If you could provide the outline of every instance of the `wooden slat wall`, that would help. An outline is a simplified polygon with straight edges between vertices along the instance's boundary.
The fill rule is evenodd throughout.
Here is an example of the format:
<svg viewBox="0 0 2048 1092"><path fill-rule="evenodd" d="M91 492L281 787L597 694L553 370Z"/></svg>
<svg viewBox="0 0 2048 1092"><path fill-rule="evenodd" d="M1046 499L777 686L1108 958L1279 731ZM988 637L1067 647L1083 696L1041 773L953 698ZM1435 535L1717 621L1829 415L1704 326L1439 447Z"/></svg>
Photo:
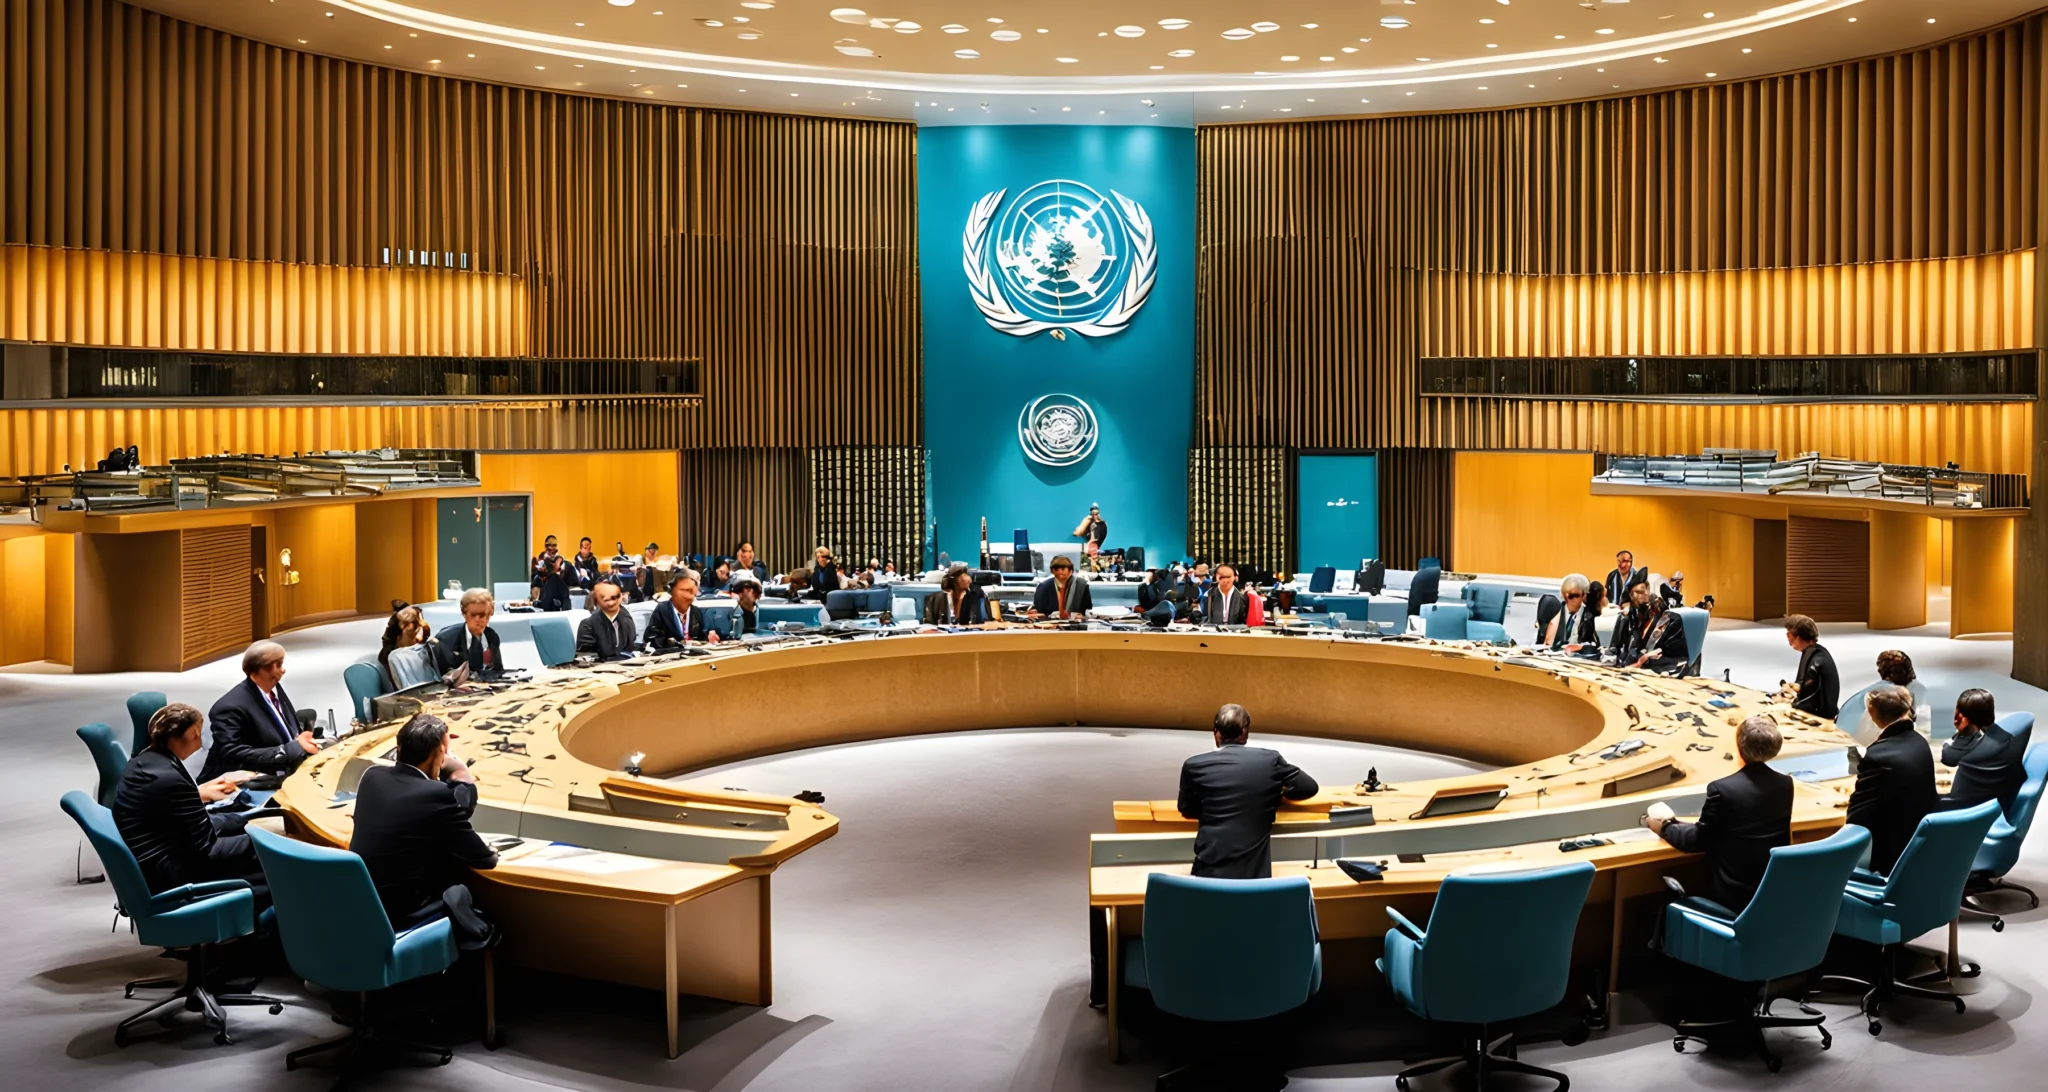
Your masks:
<svg viewBox="0 0 2048 1092"><path fill-rule="evenodd" d="M585 446L647 447L650 433L679 432L674 446L921 443L921 367L916 285L915 127L909 124L732 112L602 99L403 72L256 43L111 0L0 0L0 78L9 106L0 116L0 245L294 266L270 277L316 277L306 267L377 270L387 250L429 252L475 273L516 278L525 290L523 309L501 308L491 336L534 356L703 359L708 390L706 411L635 425L622 441L598 426ZM224 317L215 278L148 287L161 312L206 316L232 330L285 322L281 295L264 317L253 302ZM8 288L27 316L61 312L64 340L90 341L98 323L72 281L47 273ZM432 351L472 321L459 307L409 316L444 327L382 351ZM107 320L106 344L153 337L151 321ZM343 303L316 292L297 306L339 308Z"/></svg>
<svg viewBox="0 0 2048 1092"><path fill-rule="evenodd" d="M1869 620L1870 524L1865 522L1792 517L1786 522L1785 587L1786 610L1826 622L1861 622Z"/></svg>
<svg viewBox="0 0 2048 1092"><path fill-rule="evenodd" d="M1453 532L1455 498L1453 464L1454 453L1448 450L1391 448L1378 452L1379 498L1378 506L1382 557L1390 567L1412 568L1421 557L1437 557L1446 569L1454 569Z"/></svg>
<svg viewBox="0 0 2048 1092"><path fill-rule="evenodd" d="M681 552L728 553L743 539L754 542L759 559L776 574L810 563L813 547L818 546L808 453L800 448L770 448L755 450L684 450L681 459L681 516L683 540Z"/></svg>
<svg viewBox="0 0 2048 1092"><path fill-rule="evenodd" d="M1474 326L1489 304L1488 278L1666 275L1967 258L2028 250L2036 244L2042 18L1911 53L1768 78L1598 101L1447 115L1207 127L1199 131L1197 444L1341 448L1546 445L1522 434L1523 411L1496 404L1452 410L1414 398L1413 364L1422 351ZM1954 305L1965 326L2012 333L2016 319L1967 317L2006 314L2005 283L1976 280L1977 299ZM1703 283L1724 297L1705 311L1739 312L1741 278ZM1677 314L1655 313L1646 341L1680 340ZM1278 392L1306 390L1315 398L1277 398Z"/></svg>
<svg viewBox="0 0 2048 1092"><path fill-rule="evenodd" d="M246 646L252 637L252 623L250 527L240 526L187 529L179 531L181 659L187 665L205 661L223 652Z"/></svg>
<svg viewBox="0 0 2048 1092"><path fill-rule="evenodd" d="M1192 557L1214 563L1227 562L1275 571L1284 570L1290 565L1286 498L1291 495L1292 456L1281 448L1195 447L1189 452L1189 547ZM1171 564L1176 558L1147 559L1154 567Z"/></svg>
<svg viewBox="0 0 2048 1092"><path fill-rule="evenodd" d="M811 481L815 510L814 524L820 544L832 547L847 566L864 566L869 559L895 561L899 573L919 572L924 521L924 450L917 447L831 447L810 450Z"/></svg>

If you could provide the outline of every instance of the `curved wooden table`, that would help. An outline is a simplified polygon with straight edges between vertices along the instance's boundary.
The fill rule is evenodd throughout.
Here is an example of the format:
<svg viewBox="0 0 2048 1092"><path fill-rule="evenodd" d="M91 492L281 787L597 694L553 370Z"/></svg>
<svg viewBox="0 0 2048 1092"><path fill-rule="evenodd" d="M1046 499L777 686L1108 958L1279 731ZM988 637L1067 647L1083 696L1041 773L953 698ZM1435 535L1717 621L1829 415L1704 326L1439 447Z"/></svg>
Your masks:
<svg viewBox="0 0 2048 1092"><path fill-rule="evenodd" d="M1377 935L1382 904L1426 900L1452 866L1557 858L1559 836L1625 828L1655 798L1689 815L1707 782L1735 768L1733 729L1750 712L1772 712L1786 731L1785 759L1837 757L1847 737L1753 690L1699 679L1678 680L1475 645L1267 633L1072 631L1003 626L985 631L792 640L775 645L543 673L531 682L429 700L423 707L448 719L479 783L478 830L521 838L475 886L479 903L506 928L505 958L544 969L665 990L673 1055L679 991L761 1005L772 1000L769 878L779 865L837 832L832 814L786 797L686 790L660 779L743 759L826 745L968 729L1084 725L1205 729L1219 704L1235 701L1252 709L1256 731L1406 747L1497 764L1500 770L1370 794L1344 787L1285 810L1275 841L1275 874L1311 877L1326 938ZM1168 801L1115 801L1116 832L1092 838L1090 902L1111 917L1109 937L1136 932L1146 874L1188 868L1193 828ZM346 846L352 830L352 788L369 764L388 761L395 724L361 732L306 762L276 796L297 837ZM1612 878L1676 857L1660 841L1644 838L1577 853ZM1433 792L1499 786L1507 795L1485 814L1413 820ZM1424 852L1423 864L1391 864L1385 883L1356 885L1326 863L1332 855ZM1801 784L1794 827L1810 832L1839 826L1844 794L1831 786ZM1376 826L1333 824L1331 807L1373 804ZM1635 755L1608 761L1597 752L1629 738L1645 742ZM635 753L645 777L617 773Z"/></svg>

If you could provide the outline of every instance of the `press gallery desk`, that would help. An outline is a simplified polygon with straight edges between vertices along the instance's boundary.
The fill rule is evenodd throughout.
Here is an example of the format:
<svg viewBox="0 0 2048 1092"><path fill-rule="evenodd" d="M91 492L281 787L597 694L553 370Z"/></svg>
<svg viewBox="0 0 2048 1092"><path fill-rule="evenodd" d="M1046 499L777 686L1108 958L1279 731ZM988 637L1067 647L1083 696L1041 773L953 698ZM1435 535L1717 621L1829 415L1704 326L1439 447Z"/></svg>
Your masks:
<svg viewBox="0 0 2048 1092"><path fill-rule="evenodd" d="M1556 859L1560 837L1629 828L1652 800L1665 799L1680 815L1696 812L1706 782L1735 768L1734 727L1749 711L1772 711L1787 730L1786 756L1839 764L1846 737L1751 690L1698 680L1676 680L1471 645L1359 639L1339 633L1083 630L998 626L979 630L782 639L704 654L543 672L525 683L430 699L423 708L447 719L479 783L478 830L521 840L473 884L479 904L506 929L501 957L526 966L665 991L673 1054L679 992L762 1005L772 1000L771 877L776 868L837 832L831 813L786 797L684 789L664 779L736 761L814 747L968 729L1078 725L1204 729L1227 701L1252 709L1257 731L1402 747L1468 758L1504 769L1371 794L1335 790L1286 811L1275 845L1276 874L1312 878L1326 939L1378 936L1384 903L1423 908L1447 869L1470 863ZM1112 937L1137 933L1146 873L1188 868L1194 835L1171 801L1114 803L1117 832L1092 837L1090 902L1112 917ZM394 722L356 735L306 761L277 794L296 837L344 847L352 834L353 791L364 770L390 760ZM1601 866L1601 899L1656 889L1656 868L1676 856L1651 839L1571 854ZM1409 821L1436 790L1505 789L1499 806L1483 814ZM1391 866L1385 882L1358 886L1328 864L1329 857L1423 853L1424 864ZM1841 793L1803 784L1795 821L1801 832L1821 832L1841 823ZM1371 802L1377 826L1333 825L1331 806ZM1629 738L1645 742L1635 755L1606 761L1597 752Z"/></svg>

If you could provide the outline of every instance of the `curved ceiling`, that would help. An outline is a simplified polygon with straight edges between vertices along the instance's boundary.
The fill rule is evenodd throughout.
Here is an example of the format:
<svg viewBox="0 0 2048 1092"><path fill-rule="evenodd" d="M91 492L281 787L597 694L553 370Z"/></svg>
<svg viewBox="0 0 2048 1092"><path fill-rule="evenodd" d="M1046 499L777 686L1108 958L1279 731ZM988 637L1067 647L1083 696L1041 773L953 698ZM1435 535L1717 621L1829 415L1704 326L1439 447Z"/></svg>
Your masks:
<svg viewBox="0 0 2048 1092"><path fill-rule="evenodd" d="M1065 122L1172 124L1453 109L1577 98L1674 85L1732 80L1909 48L2004 21L2033 10L2040 0L1973 0L1965 14L1933 0L1785 0L1768 7L1717 8L1716 0L1133 0L1113 4L1042 0L1030 6L996 0L778 0L139 0L147 7L209 26L327 55L530 86L659 100L952 123Z"/></svg>

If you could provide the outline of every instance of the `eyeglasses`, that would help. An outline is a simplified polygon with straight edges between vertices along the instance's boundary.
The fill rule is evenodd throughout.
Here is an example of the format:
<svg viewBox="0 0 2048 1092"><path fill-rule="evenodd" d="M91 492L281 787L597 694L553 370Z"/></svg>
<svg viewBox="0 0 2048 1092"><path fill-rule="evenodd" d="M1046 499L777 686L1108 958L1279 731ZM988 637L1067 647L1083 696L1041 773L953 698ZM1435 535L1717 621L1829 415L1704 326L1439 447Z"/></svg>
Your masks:
<svg viewBox="0 0 2048 1092"><path fill-rule="evenodd" d="M1569 593L1564 596L1565 601L1579 600L1585 598L1585 593Z"/></svg>

